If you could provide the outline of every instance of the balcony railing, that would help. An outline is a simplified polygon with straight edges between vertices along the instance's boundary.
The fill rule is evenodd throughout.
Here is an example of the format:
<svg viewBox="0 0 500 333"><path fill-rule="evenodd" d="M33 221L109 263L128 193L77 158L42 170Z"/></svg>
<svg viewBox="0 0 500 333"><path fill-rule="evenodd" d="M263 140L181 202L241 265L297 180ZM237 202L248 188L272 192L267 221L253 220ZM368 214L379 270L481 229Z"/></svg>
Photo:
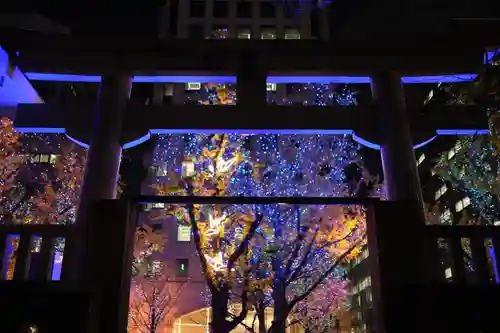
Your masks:
<svg viewBox="0 0 500 333"><path fill-rule="evenodd" d="M450 282L457 284L473 283L488 284L500 284L500 264L498 261L500 257L500 229L496 226L456 226L433 225L425 227L425 231L428 237L436 242L432 242L442 249L441 253L445 255L438 259L449 265L451 272L449 277L442 276Z"/></svg>
<svg viewBox="0 0 500 333"><path fill-rule="evenodd" d="M9 279L20 281L26 280L49 281L54 280L54 269L60 270L55 279L60 280L66 280L71 262L72 257L63 258L63 248L68 246L68 243L73 241L71 236L74 226L58 225L24 225L0 225L0 270L1 268L0 280ZM9 265L14 265L13 274L8 276ZM56 265L62 265L59 267L53 267ZM58 256L57 260L55 257L56 253Z"/></svg>

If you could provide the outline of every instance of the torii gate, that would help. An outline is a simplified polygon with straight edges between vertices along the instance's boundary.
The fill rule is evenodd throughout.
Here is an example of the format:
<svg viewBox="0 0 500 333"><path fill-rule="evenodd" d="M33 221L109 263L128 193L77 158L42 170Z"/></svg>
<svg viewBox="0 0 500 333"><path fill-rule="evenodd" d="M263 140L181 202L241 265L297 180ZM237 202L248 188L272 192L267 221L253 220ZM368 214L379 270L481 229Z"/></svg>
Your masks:
<svg viewBox="0 0 500 333"><path fill-rule="evenodd" d="M140 40L110 41L88 40L65 36L49 37L34 33L0 36L0 44L6 47L21 70L31 75L54 74L78 74L102 80L94 123L88 112L96 106L79 106L19 105L15 123L18 130L65 133L74 139L89 145L89 152L77 226L86 223L98 228L87 216L90 200L114 198L121 153L122 149L147 139L149 135L159 133L217 132L262 133L301 133L350 134L360 142L371 142L374 148L380 147L388 200L422 201L415 156L413 152L414 142L419 145L429 141L437 134L485 133L487 126L486 115L472 107L446 107L438 113L425 116L408 115L401 81L416 80L422 82L422 77L413 80L408 77L450 74L454 75L474 73L484 64L484 41L468 40L465 46L462 40L436 39L430 41L407 37L408 43L376 40L368 42L336 41L334 45L342 45L342 49L335 49L330 42L309 41L214 40L200 41L174 41L169 45ZM278 76L280 83L297 82L298 77L313 83L312 76L329 82L339 77L356 77L372 84L373 104L350 109L274 106L266 104L266 80ZM133 78L155 82L171 82L184 75L210 76L204 80L197 78L198 82L218 82L212 77L223 76L223 82L230 76L237 81L238 104L234 106L198 106L176 105L165 107L133 105L128 100ZM411 218L417 223L423 223L423 206L417 217ZM109 285L106 281L93 289L100 292ZM104 271L90 272L96 281ZM115 298L123 290L116 288L112 292Z"/></svg>
<svg viewBox="0 0 500 333"><path fill-rule="evenodd" d="M102 79L95 122L88 114L95 106L79 106L19 105L15 123L19 131L42 131L63 132L77 141L90 146L81 198L83 208L88 200L114 198L121 150L144 141L152 134L165 133L227 132L246 133L309 133L350 134L361 143L381 150L388 200L422 200L413 147L427 143L438 134L486 134L487 122L484 113L472 107L449 106L429 116L416 116L414 112L407 112L401 83L451 80L450 77L471 80L485 61L485 41L467 41L447 39L419 40L410 38L411 42L395 45L391 41L334 42L343 49L334 48L330 42L307 40L294 41L280 40L208 40L200 41L178 40L170 44L144 40L112 40L85 39L68 36L47 36L37 33L20 33L0 36L0 41L11 54L14 62L33 79L56 74L76 74L80 81ZM278 83L352 80L371 83L374 104L351 109L275 106L266 104L266 83L269 79ZM237 81L238 106L198 106L176 105L165 107L134 105L128 102L132 81L159 82L186 81L186 75L197 76L197 82Z"/></svg>

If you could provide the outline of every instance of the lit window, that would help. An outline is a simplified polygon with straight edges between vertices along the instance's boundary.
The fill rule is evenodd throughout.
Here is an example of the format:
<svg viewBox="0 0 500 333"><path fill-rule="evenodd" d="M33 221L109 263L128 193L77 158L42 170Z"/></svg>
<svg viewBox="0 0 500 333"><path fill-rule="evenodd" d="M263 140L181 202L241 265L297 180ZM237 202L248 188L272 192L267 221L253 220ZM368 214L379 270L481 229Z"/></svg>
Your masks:
<svg viewBox="0 0 500 333"><path fill-rule="evenodd" d="M154 176L158 177L162 177L167 176L167 169L163 166L152 166L151 168L151 172Z"/></svg>
<svg viewBox="0 0 500 333"><path fill-rule="evenodd" d="M352 294L357 294L363 290L371 286L371 277L367 276L369 277L366 277L359 283L352 288Z"/></svg>
<svg viewBox="0 0 500 333"><path fill-rule="evenodd" d="M373 298L371 290L367 290L366 295L367 302L370 303L372 302Z"/></svg>
<svg viewBox="0 0 500 333"><path fill-rule="evenodd" d="M55 164L57 157L57 155L51 154L49 156L49 163L54 164Z"/></svg>
<svg viewBox="0 0 500 333"><path fill-rule="evenodd" d="M186 84L186 90L200 90L201 88L201 83L197 82L189 82L187 83Z"/></svg>
<svg viewBox="0 0 500 333"><path fill-rule="evenodd" d="M297 30L295 29L285 30L285 39L300 39L300 32Z"/></svg>
<svg viewBox="0 0 500 333"><path fill-rule="evenodd" d="M440 223L445 224L451 224L452 220L451 210L447 209L440 215L439 221L440 219Z"/></svg>
<svg viewBox="0 0 500 333"><path fill-rule="evenodd" d="M164 208L165 206L165 204L163 203L153 203L152 206L152 208Z"/></svg>
<svg viewBox="0 0 500 333"><path fill-rule="evenodd" d="M265 30L261 35L261 39L271 40L272 39L276 39L276 32L273 30Z"/></svg>
<svg viewBox="0 0 500 333"><path fill-rule="evenodd" d="M447 268L446 268L444 272L446 280L447 279L453 278L452 277L452 271L450 267L449 267Z"/></svg>
<svg viewBox="0 0 500 333"><path fill-rule="evenodd" d="M461 148L462 146L460 142L457 142L453 148L449 150L447 155L448 159L450 159L454 157Z"/></svg>
<svg viewBox="0 0 500 333"><path fill-rule="evenodd" d="M266 90L269 91L276 91L277 89L277 84L275 83L266 83Z"/></svg>
<svg viewBox="0 0 500 333"><path fill-rule="evenodd" d="M425 154L421 154L417 161L417 165L420 165L425 159Z"/></svg>
<svg viewBox="0 0 500 333"><path fill-rule="evenodd" d="M191 241L191 230L190 226L182 225L178 225L178 229L177 240L183 242L187 242Z"/></svg>
<svg viewBox="0 0 500 333"><path fill-rule="evenodd" d="M500 226L500 219L499 221L495 221L494 224L496 226Z"/></svg>
<svg viewBox="0 0 500 333"><path fill-rule="evenodd" d="M251 39L251 32L248 30L243 30L245 31L240 31L237 36L238 39Z"/></svg>
<svg viewBox="0 0 500 333"><path fill-rule="evenodd" d="M177 266L177 276L183 277L187 277L189 273L189 260L187 259L178 259L176 260Z"/></svg>
<svg viewBox="0 0 500 333"><path fill-rule="evenodd" d="M49 161L49 155L45 154L41 154L43 155L40 155L40 162L43 163L48 163Z"/></svg>
<svg viewBox="0 0 500 333"><path fill-rule="evenodd" d="M438 200L442 195L446 193L447 189L446 185L444 185L438 189L435 194L435 200Z"/></svg>
<svg viewBox="0 0 500 333"><path fill-rule="evenodd" d="M424 106L426 104L433 98L434 94L434 90L431 90L429 94L424 102Z"/></svg>
<svg viewBox="0 0 500 333"><path fill-rule="evenodd" d="M464 197L455 204L455 208L456 212L460 212L461 211L465 208L470 205L471 202L469 197Z"/></svg>

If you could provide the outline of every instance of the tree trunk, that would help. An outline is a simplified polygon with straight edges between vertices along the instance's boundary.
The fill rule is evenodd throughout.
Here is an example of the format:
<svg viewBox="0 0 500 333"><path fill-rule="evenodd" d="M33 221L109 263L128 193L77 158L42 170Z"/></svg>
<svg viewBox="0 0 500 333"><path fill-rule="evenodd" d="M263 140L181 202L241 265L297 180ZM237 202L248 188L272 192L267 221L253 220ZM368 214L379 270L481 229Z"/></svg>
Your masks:
<svg viewBox="0 0 500 333"><path fill-rule="evenodd" d="M288 314L288 304L286 298L286 290L285 281L279 278L276 278L273 284L273 289L272 296L274 303L274 311L273 322L271 328L271 333L285 333L286 329L286 321Z"/></svg>
<svg viewBox="0 0 500 333"><path fill-rule="evenodd" d="M265 307L262 305L259 306L258 317L259 324L258 331L260 333L265 333L267 332L266 323L266 318ZM264 303L261 301L259 301L259 303Z"/></svg>
<svg viewBox="0 0 500 333"><path fill-rule="evenodd" d="M211 290L211 307L212 309L211 314L211 318L210 329L211 333L229 333L229 325L226 317L228 313L229 298L229 294L227 290L223 289L217 290Z"/></svg>

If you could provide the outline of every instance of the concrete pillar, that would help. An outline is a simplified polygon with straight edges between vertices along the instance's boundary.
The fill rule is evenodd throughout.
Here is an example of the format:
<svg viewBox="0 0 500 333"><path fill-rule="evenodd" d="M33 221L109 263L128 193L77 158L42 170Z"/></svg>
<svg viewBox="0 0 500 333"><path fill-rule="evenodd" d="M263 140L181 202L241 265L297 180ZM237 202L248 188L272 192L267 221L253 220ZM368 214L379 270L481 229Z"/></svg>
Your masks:
<svg viewBox="0 0 500 333"><path fill-rule="evenodd" d="M383 72L372 76L371 81L372 94L376 111L378 112L379 126L379 136L381 144L381 156L383 167L386 195L388 200L393 200L418 201L422 206L423 213L423 203L422 194L415 156L413 146L408 118L406 113L405 98L403 89L401 79L397 74L390 72Z"/></svg>
<svg viewBox="0 0 500 333"><path fill-rule="evenodd" d="M127 102L130 96L132 77L126 74L116 74L114 75L105 75L102 77L94 123L94 126L87 158L83 183L77 217L77 223L82 223L89 203L94 200L105 199L116 199L117 180L119 173L119 169L122 149L120 143L120 139L122 131L123 116Z"/></svg>
<svg viewBox="0 0 500 333"><path fill-rule="evenodd" d="M246 107L258 108L267 106L267 94L266 85L267 77L264 69L260 65L257 60L252 57L252 55L243 55L241 59L240 58L239 71L237 77L237 100L236 104Z"/></svg>

